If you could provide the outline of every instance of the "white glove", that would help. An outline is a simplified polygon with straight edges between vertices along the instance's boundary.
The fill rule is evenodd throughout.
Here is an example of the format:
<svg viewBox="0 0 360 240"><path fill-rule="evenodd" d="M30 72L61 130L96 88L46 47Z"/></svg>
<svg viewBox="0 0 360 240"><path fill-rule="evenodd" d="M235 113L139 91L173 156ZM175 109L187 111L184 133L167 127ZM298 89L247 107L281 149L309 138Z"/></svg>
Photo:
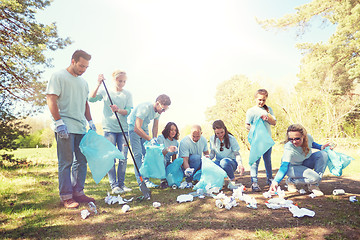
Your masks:
<svg viewBox="0 0 360 240"><path fill-rule="evenodd" d="M188 177L192 176L194 172L194 168L188 168L184 171L184 175L187 177Z"/></svg>

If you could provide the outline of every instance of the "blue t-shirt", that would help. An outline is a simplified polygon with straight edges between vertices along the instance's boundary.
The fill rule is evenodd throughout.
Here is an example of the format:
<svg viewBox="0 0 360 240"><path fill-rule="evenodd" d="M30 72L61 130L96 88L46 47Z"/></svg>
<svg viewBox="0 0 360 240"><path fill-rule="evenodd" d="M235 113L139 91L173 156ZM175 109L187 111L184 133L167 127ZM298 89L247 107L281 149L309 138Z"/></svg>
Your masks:
<svg viewBox="0 0 360 240"><path fill-rule="evenodd" d="M201 136L199 140L196 142L193 141L190 135L189 135L185 137L180 141L179 152L179 157L188 157L191 155L198 155L202 156L203 152L207 151L208 150L207 141L205 137Z"/></svg>
<svg viewBox="0 0 360 240"><path fill-rule="evenodd" d="M103 117L102 122L103 130L107 132L111 132L118 133L122 131L115 115L112 111L110 107L111 103L105 90L100 90L95 98L89 98L89 102L94 102L102 100L104 101L103 110ZM118 106L121 109L127 110L128 114L124 116L124 115L117 113L121 124L121 125L126 133L128 131L128 127L127 118L130 113L133 106L132 96L130 92L126 90L122 89L121 91L117 91L109 90L110 97L114 105Z"/></svg>
<svg viewBox="0 0 360 240"><path fill-rule="evenodd" d="M269 112L268 112L262 107L255 106L247 110L246 115L246 119L245 123L248 124L253 125L256 119L257 119L263 115L271 114L274 119L276 120L272 108L268 106ZM271 126L268 121L264 121L266 127L271 137Z"/></svg>
<svg viewBox="0 0 360 240"><path fill-rule="evenodd" d="M168 148L170 146L176 146L178 149L179 144L177 140L175 139L172 140L172 141L167 138L166 139L163 135L159 135L157 138L158 143L164 145L164 148ZM179 152L178 151L178 150L174 152L168 152L165 156L165 161L167 162L171 162L171 157Z"/></svg>
<svg viewBox="0 0 360 240"><path fill-rule="evenodd" d="M305 157L302 147L297 147L293 145L290 141L285 144L283 156L281 160L281 165L274 179L276 182L280 183L281 181L285 176L288 170L290 165L302 165L303 162L311 156L312 152L312 148L321 149L321 145L315 143L312 136L308 134L308 142L309 152Z"/></svg>
<svg viewBox="0 0 360 240"><path fill-rule="evenodd" d="M134 131L135 123L136 122L136 118L139 118L143 120L143 123L141 127L145 132L147 134L149 134L149 131L148 126L151 120L155 119L159 119L160 115L159 113L155 112L154 107L154 103L148 102L144 103L142 103L137 106L131 113L128 118L128 127L129 131Z"/></svg>
<svg viewBox="0 0 360 240"><path fill-rule="evenodd" d="M240 147L235 137L229 134L230 146L230 148L229 149L225 147L225 144L223 147L223 151L220 151L221 145L220 147L221 142L220 141L217 137L214 145L214 141L215 135L211 136L210 139L210 150L215 152L216 160L220 160L224 158L229 158L235 160L236 156L235 158L234 152L238 152L240 151Z"/></svg>
<svg viewBox="0 0 360 240"><path fill-rule="evenodd" d="M80 134L86 134L86 123L85 112L89 91L88 85L86 81L80 76L75 77L69 73L66 69L62 69L52 75L47 85L46 94L53 94L58 96L57 104L58 106L60 116L63 121L67 127L69 133Z"/></svg>

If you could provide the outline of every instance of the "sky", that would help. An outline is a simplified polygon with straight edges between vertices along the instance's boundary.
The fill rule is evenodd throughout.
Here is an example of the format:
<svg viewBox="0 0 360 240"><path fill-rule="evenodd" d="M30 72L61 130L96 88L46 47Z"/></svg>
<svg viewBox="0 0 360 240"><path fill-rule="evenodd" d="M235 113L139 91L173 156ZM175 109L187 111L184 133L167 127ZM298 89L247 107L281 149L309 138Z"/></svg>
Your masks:
<svg viewBox="0 0 360 240"><path fill-rule="evenodd" d="M53 68L44 70L43 79L48 80L53 72L69 66L72 53L78 49L83 49L92 55L88 70L82 75L88 83L91 92L95 87L98 74L104 74L110 88L112 72L116 69L126 70L128 78L125 88L132 93L134 105L144 102L155 102L156 97L161 94L168 94L172 102L169 110L162 114L160 121L164 125L169 121L175 122L180 129L188 125L202 124L206 121L205 110L215 104L216 89L219 84L237 75L244 75L253 81L257 81L270 91L277 85L290 89L296 84L301 55L295 44L302 42L326 41L334 29L313 27L302 38L297 38L294 31L266 31L256 22L256 18L260 19L277 18L296 11L295 7L310 2L302 0L181 0L55 0L52 5L36 15L38 21L47 24L56 23L60 37L70 37L73 43L64 49L53 52L47 52L47 56L53 58ZM95 123L100 123L102 116L102 103L90 104L93 119ZM44 115L50 115L46 107Z"/></svg>

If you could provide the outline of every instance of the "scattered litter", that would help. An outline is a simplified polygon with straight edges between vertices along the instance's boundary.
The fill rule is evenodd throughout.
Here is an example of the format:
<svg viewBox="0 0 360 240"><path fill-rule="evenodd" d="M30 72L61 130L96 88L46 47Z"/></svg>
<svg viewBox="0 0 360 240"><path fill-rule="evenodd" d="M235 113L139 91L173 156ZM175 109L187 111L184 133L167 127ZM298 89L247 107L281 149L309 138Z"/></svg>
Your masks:
<svg viewBox="0 0 360 240"><path fill-rule="evenodd" d="M263 193L263 196L266 198L271 198L272 196L271 191L270 193L270 189L269 191Z"/></svg>
<svg viewBox="0 0 360 240"><path fill-rule="evenodd" d="M225 207L224 206L223 202L219 199L218 198L215 202L216 207L221 208Z"/></svg>
<svg viewBox="0 0 360 240"><path fill-rule="evenodd" d="M289 206L293 205L293 201L291 200L286 200L282 198L274 198L272 199L268 199L270 200L266 201L265 205L269 208L273 209L286 208L291 207Z"/></svg>
<svg viewBox="0 0 360 240"><path fill-rule="evenodd" d="M206 194L210 196L211 196L215 193L219 193L220 192L220 188L218 187L211 187L211 184L207 184L205 187Z"/></svg>
<svg viewBox="0 0 360 240"><path fill-rule="evenodd" d="M81 211L81 215L82 219L86 219L90 214L90 212L86 209Z"/></svg>
<svg viewBox="0 0 360 240"><path fill-rule="evenodd" d="M191 182L187 182L185 181L181 183L179 187L180 189L191 188L193 187L193 184Z"/></svg>
<svg viewBox="0 0 360 240"><path fill-rule="evenodd" d="M105 203L109 204L110 205L117 203L117 202L122 205L123 204L125 204L132 201L134 199L132 198L128 200L127 199L123 199L120 195L116 196L111 196L109 192L108 193L107 197L105 197Z"/></svg>
<svg viewBox="0 0 360 240"><path fill-rule="evenodd" d="M128 210L129 212L130 206L126 204L124 206L123 204L122 210L125 214Z"/></svg>
<svg viewBox="0 0 360 240"><path fill-rule="evenodd" d="M312 198L315 198L317 196L313 193L312 193L308 195Z"/></svg>
<svg viewBox="0 0 360 240"><path fill-rule="evenodd" d="M333 191L333 195L344 195L345 193L346 192L342 189L334 189Z"/></svg>
<svg viewBox="0 0 360 240"><path fill-rule="evenodd" d="M305 216L314 217L315 213L314 211L304 208L299 208L298 206L292 205L289 207L289 211L293 214L293 217L303 217Z"/></svg>
<svg viewBox="0 0 360 240"><path fill-rule="evenodd" d="M301 194L306 194L306 191L304 189L300 189L299 192Z"/></svg>
<svg viewBox="0 0 360 240"><path fill-rule="evenodd" d="M97 208L95 204L93 202L89 202L88 205L90 209L90 211L91 211L95 214L99 213L97 212Z"/></svg>
<svg viewBox="0 0 360 240"><path fill-rule="evenodd" d="M177 189L179 187L175 184L174 184L170 187L173 189Z"/></svg>
<svg viewBox="0 0 360 240"><path fill-rule="evenodd" d="M182 194L183 195L179 195L177 198L177 202L181 203L184 202L193 201L193 196L189 194Z"/></svg>
<svg viewBox="0 0 360 240"><path fill-rule="evenodd" d="M357 201L356 196L350 196L349 199L350 202L358 202L358 199Z"/></svg>
<svg viewBox="0 0 360 240"><path fill-rule="evenodd" d="M161 205L161 203L159 202L153 202L153 207L155 208L159 208Z"/></svg>

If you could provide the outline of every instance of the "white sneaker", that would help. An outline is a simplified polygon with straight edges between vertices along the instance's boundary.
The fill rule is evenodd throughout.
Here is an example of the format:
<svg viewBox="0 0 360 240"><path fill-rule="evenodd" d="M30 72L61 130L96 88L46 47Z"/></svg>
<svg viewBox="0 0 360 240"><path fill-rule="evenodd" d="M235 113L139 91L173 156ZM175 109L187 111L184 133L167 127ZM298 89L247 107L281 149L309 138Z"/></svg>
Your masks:
<svg viewBox="0 0 360 240"><path fill-rule="evenodd" d="M124 190L119 187L116 187L112 189L112 194L120 194L124 192Z"/></svg>
<svg viewBox="0 0 360 240"><path fill-rule="evenodd" d="M132 191L132 189L124 185L123 188L122 186L123 191L128 192Z"/></svg>
<svg viewBox="0 0 360 240"><path fill-rule="evenodd" d="M286 182L287 186L289 192L293 192L291 193L297 192L297 190L296 185L290 180L292 179L288 177L285 182Z"/></svg>
<svg viewBox="0 0 360 240"><path fill-rule="evenodd" d="M323 196L324 194L319 188L317 185L313 185L309 184L308 186L308 190L313 193L317 196Z"/></svg>

